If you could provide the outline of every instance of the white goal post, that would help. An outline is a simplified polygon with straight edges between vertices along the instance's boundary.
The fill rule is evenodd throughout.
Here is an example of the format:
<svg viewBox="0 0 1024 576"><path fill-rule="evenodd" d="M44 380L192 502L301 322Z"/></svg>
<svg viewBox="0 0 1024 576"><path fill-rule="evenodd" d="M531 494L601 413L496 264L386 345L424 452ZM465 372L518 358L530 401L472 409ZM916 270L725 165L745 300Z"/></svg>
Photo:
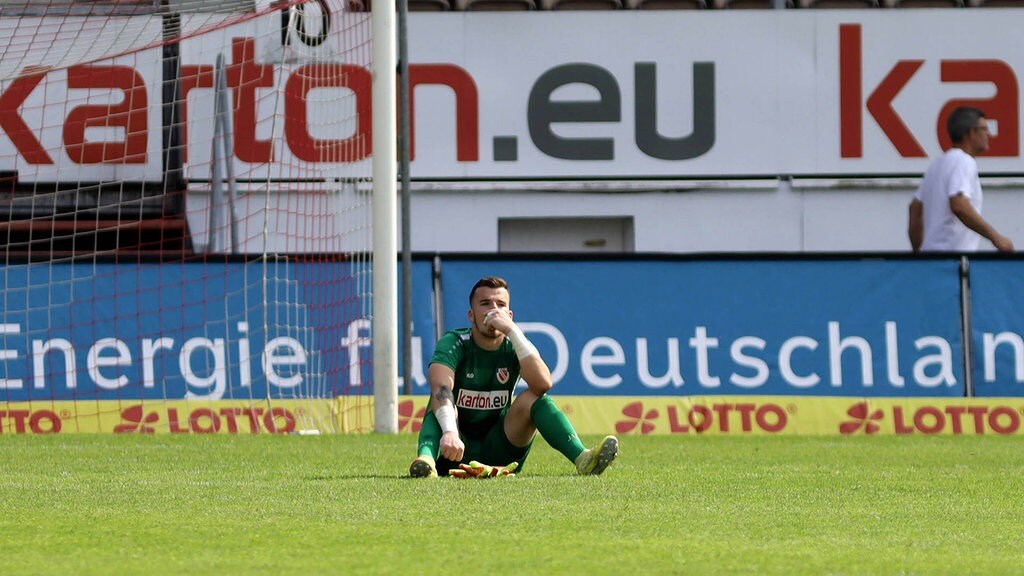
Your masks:
<svg viewBox="0 0 1024 576"><path fill-rule="evenodd" d="M372 123L373 139L372 167L373 183L372 215L373 221L373 313L372 323L374 390L374 431L378 433L398 433L397 406L398 365L397 246L397 219L396 215L397 171L396 71L396 17L395 2L388 0L375 2L371 14L373 119Z"/></svg>

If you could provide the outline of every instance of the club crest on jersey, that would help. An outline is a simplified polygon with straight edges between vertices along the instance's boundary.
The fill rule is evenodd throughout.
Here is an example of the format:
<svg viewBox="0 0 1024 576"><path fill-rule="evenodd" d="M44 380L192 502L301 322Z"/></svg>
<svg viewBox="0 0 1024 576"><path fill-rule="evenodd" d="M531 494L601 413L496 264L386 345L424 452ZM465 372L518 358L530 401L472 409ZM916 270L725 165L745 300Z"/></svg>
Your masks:
<svg viewBox="0 0 1024 576"><path fill-rule="evenodd" d="M497 379L499 383L504 384L508 382L510 375L509 369L504 367L498 369L496 375Z"/></svg>

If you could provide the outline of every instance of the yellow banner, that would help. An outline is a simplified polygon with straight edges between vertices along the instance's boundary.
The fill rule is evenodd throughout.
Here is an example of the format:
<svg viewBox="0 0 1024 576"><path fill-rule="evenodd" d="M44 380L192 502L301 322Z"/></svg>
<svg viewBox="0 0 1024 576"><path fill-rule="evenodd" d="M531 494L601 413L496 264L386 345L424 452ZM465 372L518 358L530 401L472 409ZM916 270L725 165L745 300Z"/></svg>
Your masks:
<svg viewBox="0 0 1024 576"><path fill-rule="evenodd" d="M372 432L372 398L339 398L334 400L204 401L195 400L161 401L59 401L12 403L0 406L0 434L114 433L119 434L145 434L160 433L183 434L309 434L339 432Z"/></svg>
<svg viewBox="0 0 1024 576"><path fill-rule="evenodd" d="M854 435L935 435L1022 435L1021 422L1024 417L1024 398L873 398L749 396L626 397L565 396L553 398L580 434L597 435L609 434ZM341 397L333 400L215 401L67 401L10 403L0 407L0 434L43 434L76 433L266 434L364 433L373 431L373 402L371 397ZM399 433L418 434L427 404L426 396L400 396L398 406Z"/></svg>
<svg viewBox="0 0 1024 576"><path fill-rule="evenodd" d="M993 434L999 435L1022 434L1021 421L1024 416L1024 398L871 398L763 396L607 397L552 396L580 434L628 434L835 435L887 435L932 434L957 435ZM401 397L399 409L400 430L408 432L418 432L425 405L423 397Z"/></svg>

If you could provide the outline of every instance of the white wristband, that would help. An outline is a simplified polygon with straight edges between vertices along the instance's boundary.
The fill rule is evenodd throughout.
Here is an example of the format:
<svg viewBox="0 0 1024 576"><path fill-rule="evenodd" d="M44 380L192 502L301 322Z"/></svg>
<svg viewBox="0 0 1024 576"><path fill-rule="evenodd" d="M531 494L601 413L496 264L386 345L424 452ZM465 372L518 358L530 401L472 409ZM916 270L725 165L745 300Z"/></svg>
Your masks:
<svg viewBox="0 0 1024 576"><path fill-rule="evenodd" d="M434 411L435 415L441 428L444 433L451 432L458 432L456 411L451 404L447 404Z"/></svg>
<svg viewBox="0 0 1024 576"><path fill-rule="evenodd" d="M514 326L512 330L507 335L513 346L519 359L522 360L536 353L537 349L529 340L518 326Z"/></svg>

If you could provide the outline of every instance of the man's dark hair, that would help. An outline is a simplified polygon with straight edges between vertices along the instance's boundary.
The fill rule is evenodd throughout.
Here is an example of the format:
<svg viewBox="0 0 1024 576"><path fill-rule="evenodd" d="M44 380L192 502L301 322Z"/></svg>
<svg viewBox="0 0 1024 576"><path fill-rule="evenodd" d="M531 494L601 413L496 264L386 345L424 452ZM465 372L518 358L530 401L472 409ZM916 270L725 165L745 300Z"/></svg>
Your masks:
<svg viewBox="0 0 1024 576"><path fill-rule="evenodd" d="M963 141L969 131L977 126L981 118L985 118L984 114L980 109L973 107L957 107L952 111L947 120L947 131L953 144L957 144Z"/></svg>
<svg viewBox="0 0 1024 576"><path fill-rule="evenodd" d="M482 278L476 282L470 292L469 297L470 306L472 307L473 303L473 298L476 290L481 287L496 288L504 288L510 292L508 283L502 278L494 276L490 276Z"/></svg>

